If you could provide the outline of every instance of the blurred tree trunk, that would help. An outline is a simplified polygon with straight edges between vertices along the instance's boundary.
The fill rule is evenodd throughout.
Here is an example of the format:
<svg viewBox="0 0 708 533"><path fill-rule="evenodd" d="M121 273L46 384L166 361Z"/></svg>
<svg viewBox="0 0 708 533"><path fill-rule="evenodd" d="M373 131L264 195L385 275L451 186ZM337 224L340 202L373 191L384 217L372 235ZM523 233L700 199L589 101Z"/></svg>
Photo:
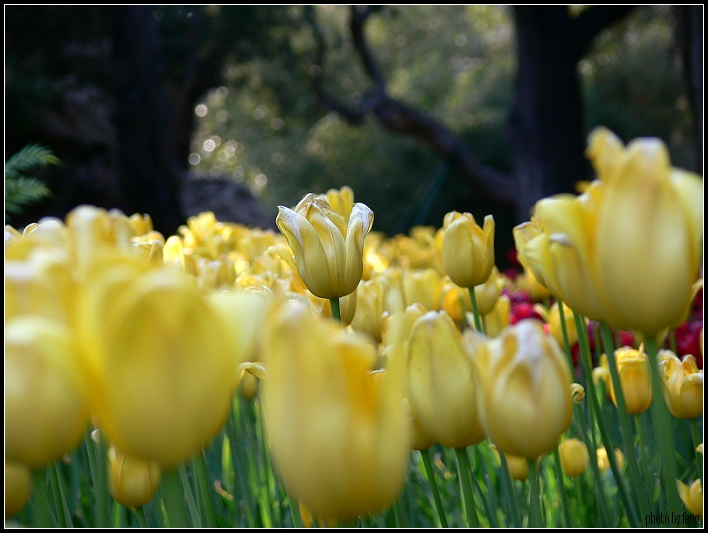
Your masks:
<svg viewBox="0 0 708 533"><path fill-rule="evenodd" d="M517 59L518 65L515 94L509 123L513 170L517 181L516 215L519 220L527 220L534 203L541 198L554 194L574 191L574 183L587 178L590 169L584 154L586 142L579 80L577 74L577 65L598 33L630 12L632 6L592 7L573 19L567 6L514 6Z"/></svg>
<svg viewBox="0 0 708 533"><path fill-rule="evenodd" d="M682 59L682 64L689 103L693 112L696 144L696 172L703 174L703 161L702 157L703 147L703 5L683 5L676 6L677 14L677 26L676 35Z"/></svg>
<svg viewBox="0 0 708 533"><path fill-rule="evenodd" d="M116 6L109 9L113 27L114 92L116 113L115 122L118 134L118 170L123 209L128 213L146 213L150 215L157 230L165 234L173 234L182 221L179 175L170 150L171 135L168 102L163 79L164 67L157 25L152 15L154 9L150 6Z"/></svg>

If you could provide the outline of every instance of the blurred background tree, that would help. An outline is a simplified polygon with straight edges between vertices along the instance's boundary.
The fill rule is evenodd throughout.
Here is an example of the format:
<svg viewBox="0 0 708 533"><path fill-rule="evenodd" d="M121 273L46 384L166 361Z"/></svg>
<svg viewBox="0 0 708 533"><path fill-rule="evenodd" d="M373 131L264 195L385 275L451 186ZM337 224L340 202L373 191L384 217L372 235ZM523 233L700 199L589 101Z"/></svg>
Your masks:
<svg viewBox="0 0 708 533"><path fill-rule="evenodd" d="M625 142L636 136L656 135L668 142L675 165L701 170L702 124L702 67L702 6L515 8L503 6L394 6L371 8L331 6L6 6L6 158L33 141L50 147L65 164L48 183L55 194L26 216L62 215L79 202L150 213L160 230L171 233L185 217L183 187L187 175L239 184L261 200L271 226L279 204L294 205L304 194L347 185L376 212L375 229L391 234L406 231L413 224L439 225L448 210L470 211L480 218L491 212L497 220L500 250L511 244L511 227L528 217L528 209L539 196L572 190L575 182L590 177L583 153L587 133L596 125L610 126ZM575 82L577 94L567 94Z"/></svg>

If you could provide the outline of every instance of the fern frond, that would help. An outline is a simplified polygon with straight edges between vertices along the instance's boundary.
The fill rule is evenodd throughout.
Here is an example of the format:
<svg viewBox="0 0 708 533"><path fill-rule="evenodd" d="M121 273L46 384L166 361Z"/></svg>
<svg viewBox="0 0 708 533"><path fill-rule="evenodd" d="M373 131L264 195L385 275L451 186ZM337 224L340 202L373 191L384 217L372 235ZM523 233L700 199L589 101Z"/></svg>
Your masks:
<svg viewBox="0 0 708 533"><path fill-rule="evenodd" d="M38 202L38 201L51 195L51 191L43 182L38 179L29 177L21 177L19 178L6 178L5 183L5 210L6 214L18 215L22 213L26 205Z"/></svg>
<svg viewBox="0 0 708 533"><path fill-rule="evenodd" d="M24 147L5 162L5 178L11 177L16 178L20 177L26 172L37 166L41 167L60 164L60 160L53 154L51 150L41 145L35 144L31 144Z"/></svg>

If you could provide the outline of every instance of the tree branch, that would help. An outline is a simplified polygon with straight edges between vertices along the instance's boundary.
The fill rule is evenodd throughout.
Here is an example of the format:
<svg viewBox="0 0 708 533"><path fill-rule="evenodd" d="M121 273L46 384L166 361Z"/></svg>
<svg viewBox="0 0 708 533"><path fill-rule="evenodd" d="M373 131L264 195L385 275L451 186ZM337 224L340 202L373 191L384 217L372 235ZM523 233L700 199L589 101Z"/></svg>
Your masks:
<svg viewBox="0 0 708 533"><path fill-rule="evenodd" d="M466 144L451 130L440 122L407 104L388 95L384 78L369 46L364 33L364 25L369 16L380 8L374 6L352 6L350 28L354 45L360 57L365 71L374 83L375 89L363 98L357 107L353 109L343 105L326 95L323 87L325 46L323 36L313 17L308 18L316 41L316 63L320 66L321 72L313 81L313 88L320 101L329 109L338 113L353 125L360 125L368 113L373 113L384 127L390 131L415 137L431 147L443 157L449 158L460 177L473 186L478 188L489 198L501 203L513 203L515 198L515 189L513 179L508 175L482 164Z"/></svg>

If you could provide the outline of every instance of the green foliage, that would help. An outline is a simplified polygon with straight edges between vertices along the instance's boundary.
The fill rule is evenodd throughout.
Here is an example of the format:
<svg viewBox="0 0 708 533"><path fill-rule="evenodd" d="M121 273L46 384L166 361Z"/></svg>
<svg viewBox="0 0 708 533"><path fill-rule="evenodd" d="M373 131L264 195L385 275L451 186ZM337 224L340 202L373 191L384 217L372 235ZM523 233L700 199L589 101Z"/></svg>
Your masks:
<svg viewBox="0 0 708 533"><path fill-rule="evenodd" d="M22 214L26 206L37 202L51 195L51 191L44 182L30 174L34 170L52 165L57 165L61 162L48 148L35 144L31 144L24 147L10 158L5 164L5 213L6 219L14 215Z"/></svg>

